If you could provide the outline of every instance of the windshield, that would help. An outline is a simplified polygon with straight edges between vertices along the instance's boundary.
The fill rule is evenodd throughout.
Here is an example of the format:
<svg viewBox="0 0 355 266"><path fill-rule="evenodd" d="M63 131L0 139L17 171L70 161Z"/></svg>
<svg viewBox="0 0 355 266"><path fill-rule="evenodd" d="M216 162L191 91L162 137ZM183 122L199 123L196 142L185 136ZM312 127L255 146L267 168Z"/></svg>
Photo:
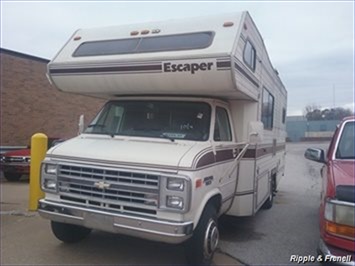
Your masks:
<svg viewBox="0 0 355 266"><path fill-rule="evenodd" d="M355 159L355 155L354 137L355 139L354 132L354 122L349 122L347 123L346 123L343 129L340 139L336 152L336 158L341 159Z"/></svg>
<svg viewBox="0 0 355 266"><path fill-rule="evenodd" d="M106 104L105 106L85 131L85 133L98 134L120 135L145 137L166 138L172 141L176 139L203 141L207 140L209 136L211 109L207 103L197 102L158 101L151 101L146 100L142 101L112 101Z"/></svg>

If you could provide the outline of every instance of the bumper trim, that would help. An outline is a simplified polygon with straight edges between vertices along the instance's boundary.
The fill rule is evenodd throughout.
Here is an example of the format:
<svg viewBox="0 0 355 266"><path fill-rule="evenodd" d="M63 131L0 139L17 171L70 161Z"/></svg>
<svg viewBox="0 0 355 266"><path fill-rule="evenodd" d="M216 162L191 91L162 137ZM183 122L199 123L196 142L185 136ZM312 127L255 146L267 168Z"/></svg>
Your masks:
<svg viewBox="0 0 355 266"><path fill-rule="evenodd" d="M345 255L343 255L343 254L339 256L339 255L332 254L332 252L330 249L322 239L320 239L318 248L318 252L322 255L325 263L335 263L339 265L355 266L355 260L354 256L350 251L348 252L344 251L344 253L349 253ZM343 261L340 259L345 257L350 256L351 260L352 261ZM329 258L326 262L325 259L328 257Z"/></svg>
<svg viewBox="0 0 355 266"><path fill-rule="evenodd" d="M192 235L193 227L193 222L190 221L186 222L165 221L125 215L123 214L106 212L101 210L89 209L77 206L69 205L57 202L50 201L42 198L39 202L38 212L42 217L53 221L79 225L89 228L110 232L133 236L150 240L162 242L178 244L186 240Z"/></svg>

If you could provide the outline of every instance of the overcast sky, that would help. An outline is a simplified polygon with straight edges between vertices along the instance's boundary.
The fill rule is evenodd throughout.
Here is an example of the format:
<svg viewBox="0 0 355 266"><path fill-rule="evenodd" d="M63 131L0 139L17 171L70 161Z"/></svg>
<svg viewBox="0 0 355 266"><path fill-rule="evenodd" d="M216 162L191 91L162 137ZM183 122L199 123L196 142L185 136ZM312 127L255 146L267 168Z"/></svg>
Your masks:
<svg viewBox="0 0 355 266"><path fill-rule="evenodd" d="M278 70L288 92L288 115L302 115L305 105L314 104L324 108L337 106L354 108L354 1L314 2L175 2L106 2L102 1L98 2L53 2L6 1L1 0L1 47L12 50L44 58L51 59L77 28L95 27L164 20L172 18L188 18L202 15L226 13L248 10L260 31L263 37L270 57L274 67Z"/></svg>

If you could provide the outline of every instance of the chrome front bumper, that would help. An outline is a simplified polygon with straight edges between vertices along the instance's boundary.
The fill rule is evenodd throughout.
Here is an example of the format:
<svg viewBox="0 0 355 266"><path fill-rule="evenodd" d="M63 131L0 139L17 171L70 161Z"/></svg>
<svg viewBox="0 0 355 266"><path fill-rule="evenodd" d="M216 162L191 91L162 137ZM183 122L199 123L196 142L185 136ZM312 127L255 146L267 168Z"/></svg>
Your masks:
<svg viewBox="0 0 355 266"><path fill-rule="evenodd" d="M187 240L192 235L193 227L193 222L178 222L164 221L146 218L129 216L123 214L111 213L99 210L87 209L82 207L74 206L46 200L47 199L40 199L38 211L42 217L53 221L78 225L93 229L122 234L141 238L156 241L177 244Z"/></svg>
<svg viewBox="0 0 355 266"><path fill-rule="evenodd" d="M323 254L323 262L326 263L334 263L340 265L344 265L355 266L355 255L349 251L342 250L333 247L327 246L327 244L321 239L319 243L318 250L318 251L322 256ZM349 261L348 257L349 258L351 259Z"/></svg>

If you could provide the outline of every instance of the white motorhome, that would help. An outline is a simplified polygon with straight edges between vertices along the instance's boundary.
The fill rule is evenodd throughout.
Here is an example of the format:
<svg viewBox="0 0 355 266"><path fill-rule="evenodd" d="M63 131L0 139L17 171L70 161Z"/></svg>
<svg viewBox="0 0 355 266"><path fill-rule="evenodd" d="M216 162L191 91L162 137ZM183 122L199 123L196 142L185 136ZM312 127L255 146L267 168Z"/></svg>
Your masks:
<svg viewBox="0 0 355 266"><path fill-rule="evenodd" d="M96 229L170 243L186 242L186 253L189 262L196 264L209 264L219 241L218 217L223 214L235 216L252 216L262 207L270 208L280 177L284 174L285 152L285 121L287 92L269 58L262 38L248 12L191 19L147 23L76 31L48 66L48 78L61 91L107 98L108 102L80 135L49 150L42 165L41 174L41 185L46 197L39 202L39 214L51 220L52 229L57 238L65 242L79 241L89 234L91 229Z"/></svg>

